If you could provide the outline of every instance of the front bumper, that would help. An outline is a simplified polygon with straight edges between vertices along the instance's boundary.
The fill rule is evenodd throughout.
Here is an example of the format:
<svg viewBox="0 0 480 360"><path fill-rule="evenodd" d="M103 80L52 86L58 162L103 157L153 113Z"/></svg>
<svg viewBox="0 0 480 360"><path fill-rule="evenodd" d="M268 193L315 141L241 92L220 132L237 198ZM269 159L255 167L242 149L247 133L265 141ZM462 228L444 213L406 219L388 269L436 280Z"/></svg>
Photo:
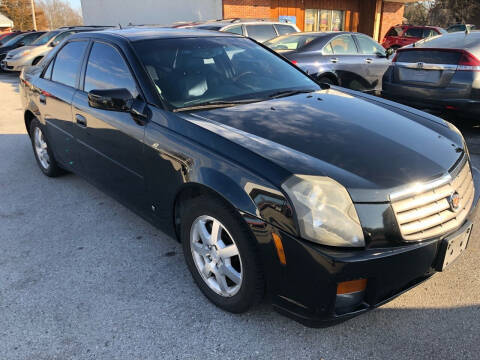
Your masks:
<svg viewBox="0 0 480 360"><path fill-rule="evenodd" d="M268 289L274 309L310 327L322 327L341 322L382 305L429 278L436 272L440 255L440 246L447 235L431 240L410 244L401 243L397 246L365 249L340 249L318 245L295 237L273 228L269 225L259 226L258 222L249 223L259 243L265 267L265 273ZM367 286L362 301L346 312L336 309L337 287L338 283L367 278ZM275 231L281 235L286 259L286 266L279 263L274 245L271 240L271 231ZM467 219L463 225L448 237L454 236L470 224L475 214L480 194L477 190L473 206ZM480 190L480 178L478 170L474 170L475 188Z"/></svg>
<svg viewBox="0 0 480 360"><path fill-rule="evenodd" d="M11 59L5 59L0 62L0 67L3 71L20 72L25 66L23 63L23 62L16 61Z"/></svg>

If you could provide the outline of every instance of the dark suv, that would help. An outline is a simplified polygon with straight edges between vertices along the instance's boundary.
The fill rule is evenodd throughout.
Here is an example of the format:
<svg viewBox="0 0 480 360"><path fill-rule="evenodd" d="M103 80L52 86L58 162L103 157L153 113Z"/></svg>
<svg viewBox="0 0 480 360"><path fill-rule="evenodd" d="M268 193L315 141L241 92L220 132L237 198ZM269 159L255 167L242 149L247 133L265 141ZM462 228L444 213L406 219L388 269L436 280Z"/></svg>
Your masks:
<svg viewBox="0 0 480 360"><path fill-rule="evenodd" d="M398 48L409 45L418 41L422 39L439 35L447 33L441 27L425 26L397 25L390 28L390 29L386 34L382 42L382 46L386 49L390 49L391 48L396 51Z"/></svg>

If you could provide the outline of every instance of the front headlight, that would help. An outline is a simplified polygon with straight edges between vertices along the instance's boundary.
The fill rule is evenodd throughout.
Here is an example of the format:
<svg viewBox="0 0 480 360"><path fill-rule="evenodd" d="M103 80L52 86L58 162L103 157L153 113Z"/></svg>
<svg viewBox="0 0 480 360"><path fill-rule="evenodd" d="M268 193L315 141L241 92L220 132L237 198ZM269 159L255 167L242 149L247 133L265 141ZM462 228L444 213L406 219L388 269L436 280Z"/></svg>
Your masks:
<svg viewBox="0 0 480 360"><path fill-rule="evenodd" d="M14 58L19 58L29 54L32 51L28 50L24 50L26 51L23 51L14 56Z"/></svg>
<svg viewBox="0 0 480 360"><path fill-rule="evenodd" d="M365 244L363 233L358 216L353 203L348 193L345 188L333 179L326 177L299 175L294 175L285 182L282 187L288 195L293 204L297 217L302 237L317 243L331 246L350 247L363 247Z"/></svg>

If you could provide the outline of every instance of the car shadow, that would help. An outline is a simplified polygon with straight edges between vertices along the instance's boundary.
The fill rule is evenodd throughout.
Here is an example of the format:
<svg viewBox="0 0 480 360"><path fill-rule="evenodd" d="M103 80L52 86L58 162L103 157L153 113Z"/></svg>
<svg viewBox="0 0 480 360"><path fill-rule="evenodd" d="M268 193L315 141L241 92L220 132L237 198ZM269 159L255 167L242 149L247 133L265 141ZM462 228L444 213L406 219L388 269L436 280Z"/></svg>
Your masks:
<svg viewBox="0 0 480 360"><path fill-rule="evenodd" d="M0 83L9 84L16 93L19 93L19 73L1 72L0 73Z"/></svg>

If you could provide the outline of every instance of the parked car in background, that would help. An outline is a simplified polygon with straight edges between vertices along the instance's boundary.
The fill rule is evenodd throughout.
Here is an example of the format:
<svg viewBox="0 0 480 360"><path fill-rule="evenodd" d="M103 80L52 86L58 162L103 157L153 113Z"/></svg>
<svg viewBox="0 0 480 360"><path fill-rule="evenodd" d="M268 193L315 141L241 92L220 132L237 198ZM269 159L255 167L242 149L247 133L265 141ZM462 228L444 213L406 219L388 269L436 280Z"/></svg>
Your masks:
<svg viewBox="0 0 480 360"><path fill-rule="evenodd" d="M437 38L427 39L417 43L415 47L411 46L398 50L392 64L383 78L383 96L390 99L423 109L442 111L452 110L476 117L480 116L480 31L474 31L468 34L461 32L450 33Z"/></svg>
<svg viewBox="0 0 480 360"><path fill-rule="evenodd" d="M13 37L21 33L19 32L5 32L1 34L0 35L0 46L2 46L2 44L6 42Z"/></svg>
<svg viewBox="0 0 480 360"><path fill-rule="evenodd" d="M454 24L456 25L452 25L447 28L446 31L450 33L453 32L457 32L461 31L463 32L476 30L477 28L477 26L472 24Z"/></svg>
<svg viewBox="0 0 480 360"><path fill-rule="evenodd" d="M0 62L1 69L5 71L20 71L24 67L38 64L51 50L69 36L75 33L85 31L92 31L100 29L100 27L86 27L81 26L77 27L67 27L48 32L34 41L31 45L10 51L5 58L5 59Z"/></svg>
<svg viewBox="0 0 480 360"><path fill-rule="evenodd" d="M264 44L287 58L319 82L338 85L356 90L370 92L377 92L381 91L382 78L390 63L389 56L384 48L369 36L360 33L342 32L313 32L311 33L298 33L286 35L268 41Z"/></svg>
<svg viewBox="0 0 480 360"><path fill-rule="evenodd" d="M316 82L285 59L252 40L231 34L177 29L151 29L141 28L74 34L37 66L26 68L19 76L25 123L40 170L47 176L58 176L64 169L82 175L182 243L183 253L192 276L204 295L220 308L240 314L260 302L266 290L276 309L312 327L345 320L381 305L450 265L467 247L479 194L479 171L472 168L463 136L453 125L431 115L369 95Z"/></svg>
<svg viewBox="0 0 480 360"><path fill-rule="evenodd" d="M15 49L30 45L37 39L46 32L26 32L28 33L23 33L14 37L5 43L0 49L0 62L6 57L8 52Z"/></svg>
<svg viewBox="0 0 480 360"><path fill-rule="evenodd" d="M231 33L246 36L260 42L264 42L270 39L283 35L292 33L301 32L295 24L275 21L270 21L262 19L227 19L225 20L221 20L208 22L192 26L190 27L206 30L211 30Z"/></svg>
<svg viewBox="0 0 480 360"><path fill-rule="evenodd" d="M398 26L392 26L385 36L382 42L382 46L386 49L391 49L395 51L400 48L411 44L423 39L448 33L440 27L428 26L396 25Z"/></svg>

